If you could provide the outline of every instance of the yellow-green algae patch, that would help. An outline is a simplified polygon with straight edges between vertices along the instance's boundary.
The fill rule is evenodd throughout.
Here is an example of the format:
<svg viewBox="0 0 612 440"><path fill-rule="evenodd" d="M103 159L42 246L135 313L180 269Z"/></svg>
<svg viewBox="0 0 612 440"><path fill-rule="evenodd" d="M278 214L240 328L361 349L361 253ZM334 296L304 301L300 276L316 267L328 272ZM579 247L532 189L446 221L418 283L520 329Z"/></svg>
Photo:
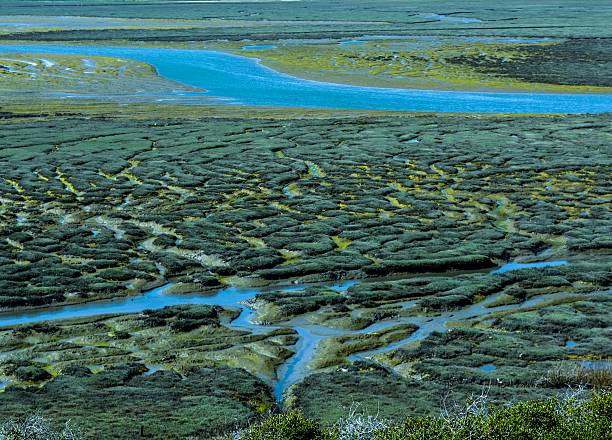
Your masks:
<svg viewBox="0 0 612 440"><path fill-rule="evenodd" d="M542 82L534 83L507 76L498 76L456 60L474 58L482 62L505 63L526 57L519 49L529 46L542 47L556 45L560 41L508 42L497 39L452 39L437 38L432 40L416 37L390 40L379 39L356 45L341 45L334 41L324 44L280 44L272 48L253 51L240 50L231 44L221 48L237 54L256 58L269 67L304 78L355 85L402 88L461 90L492 90L533 91L563 93L610 93L612 87L554 84Z"/></svg>

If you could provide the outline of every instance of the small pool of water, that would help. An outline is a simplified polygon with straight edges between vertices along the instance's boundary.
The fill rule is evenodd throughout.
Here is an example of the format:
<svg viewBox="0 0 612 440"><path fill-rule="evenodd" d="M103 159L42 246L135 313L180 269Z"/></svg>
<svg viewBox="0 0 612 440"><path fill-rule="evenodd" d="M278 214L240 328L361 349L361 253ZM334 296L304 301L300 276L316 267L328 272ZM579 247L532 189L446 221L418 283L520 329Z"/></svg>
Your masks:
<svg viewBox="0 0 612 440"><path fill-rule="evenodd" d="M327 288L339 292L344 292L348 290L351 286L359 284L359 281L355 280L349 280L341 283L331 284L322 284ZM307 285L301 284L297 284L299 285L283 287L276 289L283 292L298 292L303 291L310 287L316 287L318 284Z"/></svg>
<svg viewBox="0 0 612 440"><path fill-rule="evenodd" d="M569 348L573 348L576 347L577 343L575 341L569 340L565 342L565 347Z"/></svg>
<svg viewBox="0 0 612 440"><path fill-rule="evenodd" d="M0 380L0 391L4 390L7 386L11 384L11 381L7 379L5 380L1 379L3 380Z"/></svg>
<svg viewBox="0 0 612 440"><path fill-rule="evenodd" d="M145 365L145 366L147 369L147 371L143 373L143 376L147 377L152 375L158 371L162 370L161 369L161 366L157 365Z"/></svg>
<svg viewBox="0 0 612 440"><path fill-rule="evenodd" d="M493 364L485 364L481 366L480 365L479 369L484 372L492 372L496 370L497 368L497 366Z"/></svg>
<svg viewBox="0 0 612 440"><path fill-rule="evenodd" d="M564 265L569 264L567 260L556 260L554 261L541 262L527 263L521 263L513 262L506 264L495 270L490 273L499 274L511 271L525 269L537 268L556 267Z"/></svg>

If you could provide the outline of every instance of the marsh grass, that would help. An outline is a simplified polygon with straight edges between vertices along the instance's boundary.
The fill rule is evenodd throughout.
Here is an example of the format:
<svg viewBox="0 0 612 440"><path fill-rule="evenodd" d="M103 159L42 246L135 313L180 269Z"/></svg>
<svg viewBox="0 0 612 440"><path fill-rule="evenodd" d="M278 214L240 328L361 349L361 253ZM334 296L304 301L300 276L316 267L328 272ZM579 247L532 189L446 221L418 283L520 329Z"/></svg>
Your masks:
<svg viewBox="0 0 612 440"><path fill-rule="evenodd" d="M578 386L589 387L600 389L612 389L612 368L607 367L601 368L590 368L579 365L561 364L556 368L548 370L546 374L539 382L540 384L555 388Z"/></svg>

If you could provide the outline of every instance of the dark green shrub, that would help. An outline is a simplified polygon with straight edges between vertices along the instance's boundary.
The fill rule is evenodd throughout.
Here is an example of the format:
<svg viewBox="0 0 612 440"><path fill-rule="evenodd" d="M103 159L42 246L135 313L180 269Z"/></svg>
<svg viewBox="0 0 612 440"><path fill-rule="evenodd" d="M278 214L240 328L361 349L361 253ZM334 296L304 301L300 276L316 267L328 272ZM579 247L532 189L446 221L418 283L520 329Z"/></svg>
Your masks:
<svg viewBox="0 0 612 440"><path fill-rule="evenodd" d="M274 415L261 423L253 426L240 434L237 438L240 440L323 440L327 438L332 439L325 435L316 421L305 418L300 412L292 412L285 414Z"/></svg>
<svg viewBox="0 0 612 440"><path fill-rule="evenodd" d="M354 433L366 431L357 426L352 426L350 417L330 430L321 430L316 422L295 412L272 416L263 422L250 427L233 438L240 440L317 440L323 439L334 440L405 440L599 440L612 438L612 393L600 393L583 402L574 398L564 399L552 398L545 400L536 400L519 402L509 406L496 409L486 407L485 400L479 400L480 404L469 405L455 413L447 413L441 416L410 417L399 423L388 423L375 418L373 420L383 427L365 435ZM366 420L357 416L356 422Z"/></svg>
<svg viewBox="0 0 612 440"><path fill-rule="evenodd" d="M23 366L19 367L15 370L13 374L21 381L34 382L38 382L46 380L51 378L51 374L45 370L41 368L36 366L31 365L29 366Z"/></svg>

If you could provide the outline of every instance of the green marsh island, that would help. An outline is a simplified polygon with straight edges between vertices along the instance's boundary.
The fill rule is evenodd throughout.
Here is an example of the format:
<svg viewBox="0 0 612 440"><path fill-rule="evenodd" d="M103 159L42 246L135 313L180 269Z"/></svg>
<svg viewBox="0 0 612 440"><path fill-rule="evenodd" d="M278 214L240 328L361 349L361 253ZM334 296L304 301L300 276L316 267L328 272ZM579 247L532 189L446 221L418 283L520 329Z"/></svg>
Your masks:
<svg viewBox="0 0 612 440"><path fill-rule="evenodd" d="M112 439L257 440L612 440L612 72L612 5L605 1L543 0L440 2L386 0L84 1L4 0L0 9L0 440L108 440Z"/></svg>

